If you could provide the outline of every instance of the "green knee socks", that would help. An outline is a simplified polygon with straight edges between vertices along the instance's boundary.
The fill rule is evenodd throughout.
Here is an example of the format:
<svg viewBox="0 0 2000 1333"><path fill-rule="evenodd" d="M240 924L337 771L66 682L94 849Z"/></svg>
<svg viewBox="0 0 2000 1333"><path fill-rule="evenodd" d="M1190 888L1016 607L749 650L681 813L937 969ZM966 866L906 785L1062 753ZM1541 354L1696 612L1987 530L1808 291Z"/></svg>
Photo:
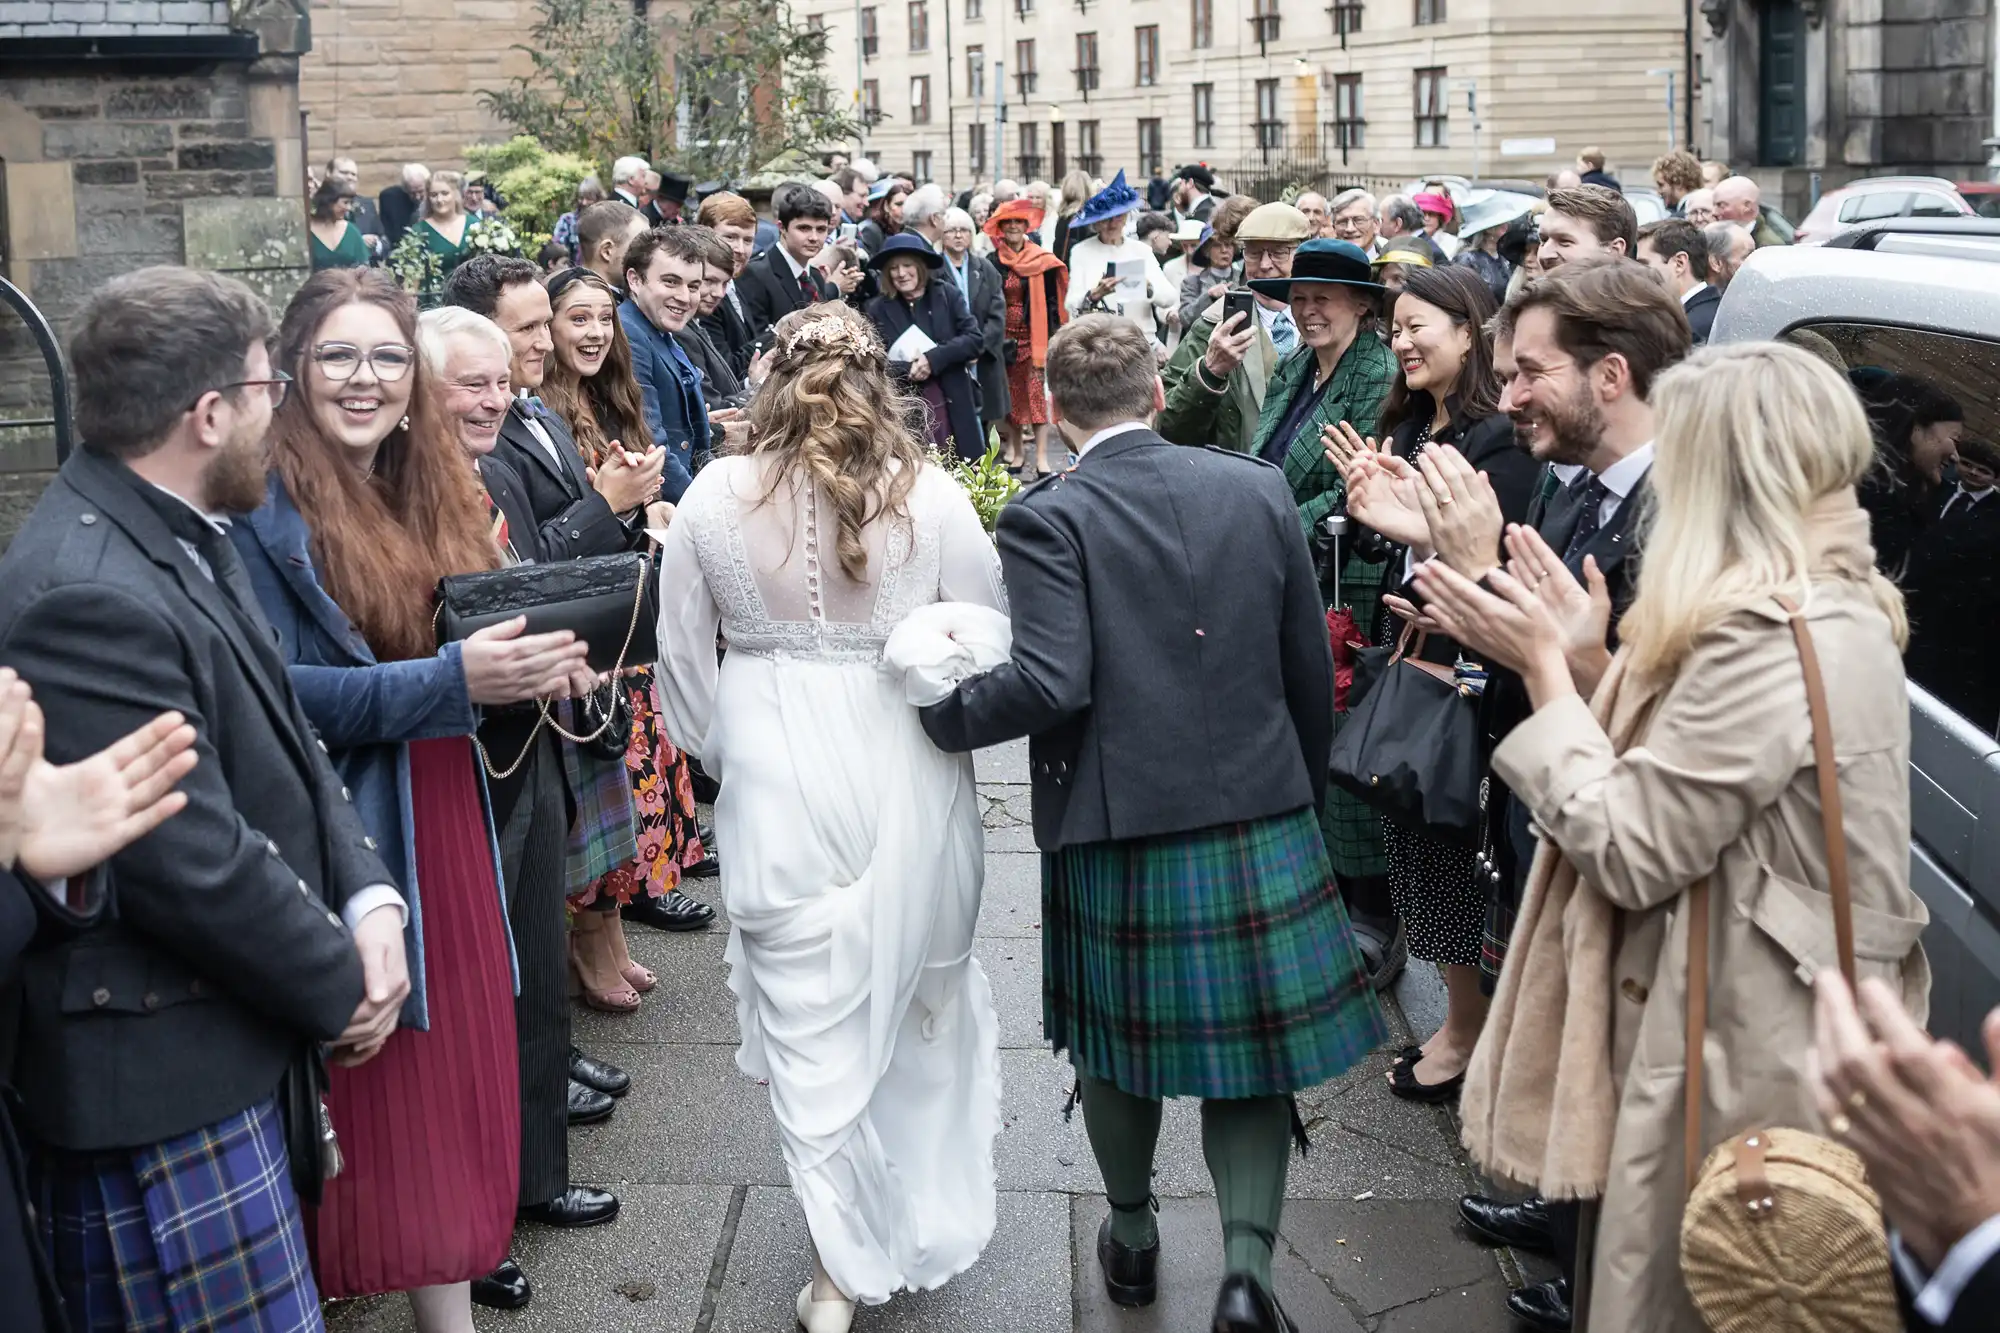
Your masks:
<svg viewBox="0 0 2000 1333"><path fill-rule="evenodd" d="M1104 1081L1082 1078L1082 1108L1087 1133L1110 1199L1117 1206L1111 1213L1111 1235L1119 1243L1134 1248L1147 1248L1157 1242L1157 1225L1149 1203L1152 1193L1152 1164L1161 1122L1162 1103L1158 1100L1133 1096Z"/></svg>
<svg viewBox="0 0 2000 1333"><path fill-rule="evenodd" d="M1214 1182L1225 1242L1227 1272L1251 1274L1268 1290L1273 1290L1272 1251L1280 1221L1291 1146L1291 1107L1289 1097L1268 1096L1256 1098L1203 1101L1202 1110L1204 1156Z"/></svg>

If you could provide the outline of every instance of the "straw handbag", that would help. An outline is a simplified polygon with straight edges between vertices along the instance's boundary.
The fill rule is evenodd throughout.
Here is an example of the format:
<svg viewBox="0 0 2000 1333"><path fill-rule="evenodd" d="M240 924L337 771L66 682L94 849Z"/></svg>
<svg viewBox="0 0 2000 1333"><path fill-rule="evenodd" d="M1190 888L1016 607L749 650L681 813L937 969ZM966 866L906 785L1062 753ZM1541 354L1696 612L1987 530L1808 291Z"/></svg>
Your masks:
<svg viewBox="0 0 2000 1333"><path fill-rule="evenodd" d="M1850 1149L1814 1133L1780 1126L1752 1130L1720 1145L1702 1161L1703 1047L1708 995L1710 885L1705 878L1689 891L1685 1154L1688 1195L1679 1238L1683 1278L1698 1313L1713 1333L1895 1333L1901 1328L1879 1198L1867 1183L1864 1163ZM1839 967L1851 988L1855 981L1852 905L1840 797L1824 686L1812 638L1797 603L1780 597L1795 637L1805 679L1825 838Z"/></svg>

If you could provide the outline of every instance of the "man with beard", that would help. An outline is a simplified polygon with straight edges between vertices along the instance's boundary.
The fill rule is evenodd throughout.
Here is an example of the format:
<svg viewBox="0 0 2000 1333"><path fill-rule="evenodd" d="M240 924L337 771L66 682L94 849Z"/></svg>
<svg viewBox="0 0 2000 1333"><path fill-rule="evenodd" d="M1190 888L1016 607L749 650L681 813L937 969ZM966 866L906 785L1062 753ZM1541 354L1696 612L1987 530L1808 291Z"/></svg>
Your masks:
<svg viewBox="0 0 2000 1333"><path fill-rule="evenodd" d="M1641 266L1617 261L1569 263L1514 296L1495 322L1495 351L1505 381L1500 406L1514 419L1518 441L1549 468L1549 480L1528 519L1593 599L1609 599L1611 617L1603 664L1616 644L1618 620L1633 598L1643 532L1639 525L1656 428L1647 395L1656 376L1686 355L1692 342L1688 321L1677 297ZM1536 1195L1516 1204L1472 1194L1461 1200L1461 1215L1475 1238L1556 1256L1565 1276L1513 1292L1507 1306L1518 1319L1539 1330L1567 1330L1571 1325L1571 1283L1579 1263L1578 1241L1591 1233L1581 1204L1550 1202ZM1423 502L1438 558L1476 581L1502 564L1500 510L1490 487L1454 450L1432 449L1421 465L1432 498ZM1505 891L1493 905L1484 951L1497 967L1535 848L1526 808L1503 789L1506 836L1495 849ZM1482 703L1482 723L1495 744L1530 711L1520 679L1495 670Z"/></svg>
<svg viewBox="0 0 2000 1333"><path fill-rule="evenodd" d="M264 502L267 427L290 382L270 366L271 317L260 299L233 278L181 268L148 267L108 282L85 308L70 347L81 441L0 563L0 656L28 682L46 719L46 758L57 765L83 759L168 711L194 726L199 763L181 783L186 809L112 859L116 913L27 957L22 980L18 1087L34 1157L56 1286L74 1311L117 1311L147 1327L241 1324L318 1329L321 1315L300 1215L323 1179L315 1125L290 1134L279 1091L317 1068L323 1044L349 1065L372 1059L393 1032L409 986L403 940L405 906L303 711L225 525Z"/></svg>

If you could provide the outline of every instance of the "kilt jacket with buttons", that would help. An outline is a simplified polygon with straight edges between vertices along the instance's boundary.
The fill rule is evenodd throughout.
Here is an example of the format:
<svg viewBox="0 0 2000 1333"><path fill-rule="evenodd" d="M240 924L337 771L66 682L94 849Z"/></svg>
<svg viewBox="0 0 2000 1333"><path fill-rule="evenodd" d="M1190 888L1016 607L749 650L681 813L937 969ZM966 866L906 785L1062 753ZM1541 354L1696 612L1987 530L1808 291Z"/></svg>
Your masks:
<svg viewBox="0 0 2000 1333"><path fill-rule="evenodd" d="M1012 660L961 683L950 697L921 711L925 731L942 750L966 751L1029 735L1035 838L1041 850L1207 829L1319 806L1324 793L1334 703L1332 664L1317 580L1290 489L1279 468L1242 454L1171 446L1150 429L1135 429L1097 443L1074 467L1029 487L1001 512L996 532L1013 620Z"/></svg>
<svg viewBox="0 0 2000 1333"><path fill-rule="evenodd" d="M200 517L117 462L81 450L68 460L0 562L0 659L28 681L46 718L46 752L54 763L72 762L94 753L166 710L180 711L197 730L197 766L182 783L188 807L110 862L110 905L102 921L64 941L31 951L24 963L20 1039L14 1079L31 1136L53 1147L90 1150L150 1144L209 1125L270 1098L302 1041L337 1039L363 998L362 967L340 908L367 887L393 883L297 699L267 624L253 605L233 604L180 541Z"/></svg>
<svg viewBox="0 0 2000 1333"><path fill-rule="evenodd" d="M428 1031L423 915L417 869L408 741L472 736L481 718L468 696L460 643L445 644L434 657L379 663L363 636L319 583L311 558L309 526L274 472L268 481L266 505L232 524L230 533L261 608L274 629L297 697L350 791L370 841L388 867L407 904L405 947L411 987L400 1018L401 1025ZM482 766L475 764L498 882L498 846ZM504 918L504 898L495 901Z"/></svg>

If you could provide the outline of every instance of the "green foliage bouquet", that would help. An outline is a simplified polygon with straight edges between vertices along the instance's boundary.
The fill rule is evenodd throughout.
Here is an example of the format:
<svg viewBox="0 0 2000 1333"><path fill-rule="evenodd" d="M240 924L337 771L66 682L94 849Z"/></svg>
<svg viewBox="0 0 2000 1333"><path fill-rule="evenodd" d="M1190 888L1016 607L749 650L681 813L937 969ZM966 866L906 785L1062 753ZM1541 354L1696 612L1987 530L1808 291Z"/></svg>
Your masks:
<svg viewBox="0 0 2000 1333"><path fill-rule="evenodd" d="M991 534L995 529L999 513L1020 489L1018 481L1008 472L1000 457L999 446L994 444L977 463L954 459L947 464L954 479L968 495L983 526Z"/></svg>

